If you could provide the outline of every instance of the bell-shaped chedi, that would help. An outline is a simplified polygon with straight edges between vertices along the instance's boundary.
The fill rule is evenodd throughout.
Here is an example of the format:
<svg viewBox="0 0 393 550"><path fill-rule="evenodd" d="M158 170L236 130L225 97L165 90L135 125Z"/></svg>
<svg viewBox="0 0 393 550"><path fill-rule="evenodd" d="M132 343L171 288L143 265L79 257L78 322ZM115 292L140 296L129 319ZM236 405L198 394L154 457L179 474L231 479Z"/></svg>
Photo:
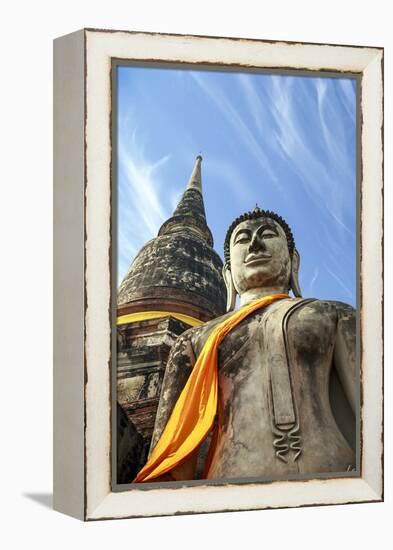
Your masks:
<svg viewBox="0 0 393 550"><path fill-rule="evenodd" d="M221 272L223 263L213 248L213 238L207 223L202 193L201 170L202 157L198 156L186 189L174 213L161 227L156 238L152 239L140 250L120 286L118 296L118 315L124 315L129 313L153 310L182 313L204 321L209 320L225 312L226 291Z"/></svg>

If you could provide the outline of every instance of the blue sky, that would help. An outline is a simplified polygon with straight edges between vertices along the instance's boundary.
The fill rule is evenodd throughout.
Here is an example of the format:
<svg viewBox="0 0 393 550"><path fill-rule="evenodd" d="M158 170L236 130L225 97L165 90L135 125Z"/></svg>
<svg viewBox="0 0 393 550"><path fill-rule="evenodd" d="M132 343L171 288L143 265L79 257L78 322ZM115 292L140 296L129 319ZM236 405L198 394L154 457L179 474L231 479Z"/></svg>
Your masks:
<svg viewBox="0 0 393 550"><path fill-rule="evenodd" d="M356 305L356 80L348 78L336 78L131 67L118 67L118 278L119 284L136 254L146 241L156 236L159 227L172 213L183 192L198 154L203 156L202 171L203 191L208 223L214 237L215 249L223 258L223 244L227 228L238 215L254 208L256 203L262 208L277 211L292 228L301 259L300 281L303 296L339 300Z"/></svg>

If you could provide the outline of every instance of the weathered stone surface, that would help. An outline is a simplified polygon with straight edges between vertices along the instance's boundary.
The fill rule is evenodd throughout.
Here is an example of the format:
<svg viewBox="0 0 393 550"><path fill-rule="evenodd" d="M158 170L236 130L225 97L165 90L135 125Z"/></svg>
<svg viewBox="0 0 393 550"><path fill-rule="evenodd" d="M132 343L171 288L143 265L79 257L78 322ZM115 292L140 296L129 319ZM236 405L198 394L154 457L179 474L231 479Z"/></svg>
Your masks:
<svg viewBox="0 0 393 550"><path fill-rule="evenodd" d="M146 461L148 447L142 436L138 433L135 427L124 412L121 406L117 403L117 483L130 483L134 478L138 471Z"/></svg>
<svg viewBox="0 0 393 550"><path fill-rule="evenodd" d="M218 396L217 417L218 437L208 475L208 479L251 477L274 479L290 475L343 472L354 469L356 464L355 443L355 422L357 381L355 359L356 319L354 308L340 302L295 298L287 298L253 313L228 334L219 347ZM290 254L285 230L273 219L244 219L232 234L230 244L231 266L226 279L229 293L239 292L242 305L268 294L286 293L293 281L297 281L298 261L294 262L295 252ZM156 443L203 346L214 328L231 313L183 333L172 348L162 389L151 449ZM178 478L176 468L171 473L176 479L185 479L187 465L183 464ZM189 478L198 476L190 469Z"/></svg>
<svg viewBox="0 0 393 550"><path fill-rule="evenodd" d="M216 252L210 247L196 234L183 232L182 234L170 234L159 236L145 245L135 259L130 270L125 277L119 289L118 302L119 306L153 296L157 287L162 291L160 298L164 299L170 308L172 302L184 301L183 294L187 295L187 301L197 305L199 299L203 300L211 318L221 314L225 311L226 293L222 277L222 261ZM189 311L186 304L182 311L188 315Z"/></svg>

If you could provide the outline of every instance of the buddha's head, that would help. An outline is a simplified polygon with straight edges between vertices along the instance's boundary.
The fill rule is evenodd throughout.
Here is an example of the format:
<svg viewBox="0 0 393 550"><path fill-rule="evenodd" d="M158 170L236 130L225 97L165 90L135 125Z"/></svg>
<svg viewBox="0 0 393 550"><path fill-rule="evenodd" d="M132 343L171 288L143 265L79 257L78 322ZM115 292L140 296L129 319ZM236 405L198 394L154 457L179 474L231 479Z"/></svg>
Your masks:
<svg viewBox="0 0 393 550"><path fill-rule="evenodd" d="M300 258L295 246L291 230L285 221L279 216L273 212L261 210L257 206L254 211L243 214L234 221L229 228L226 237L224 246L225 262L223 273L228 293L227 311L234 309L237 294L241 295L249 290L260 288L281 288L287 291L292 290L295 296L301 296L298 279Z"/></svg>

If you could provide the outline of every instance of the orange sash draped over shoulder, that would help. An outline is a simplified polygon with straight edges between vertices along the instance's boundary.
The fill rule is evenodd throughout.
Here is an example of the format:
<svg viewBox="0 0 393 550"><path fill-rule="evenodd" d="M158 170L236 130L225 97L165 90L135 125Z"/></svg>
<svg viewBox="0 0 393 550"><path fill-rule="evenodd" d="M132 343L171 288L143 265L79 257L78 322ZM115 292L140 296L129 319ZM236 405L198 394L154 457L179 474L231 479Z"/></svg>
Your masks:
<svg viewBox="0 0 393 550"><path fill-rule="evenodd" d="M289 297L285 294L277 294L267 296L252 302L241 308L221 323L211 332L200 353L186 384L179 397L163 432L146 464L140 471L134 480L135 483L150 481L168 472L180 464L186 461L202 442L212 428L217 408L218 368L218 347L228 333L253 312L269 305L277 300Z"/></svg>

